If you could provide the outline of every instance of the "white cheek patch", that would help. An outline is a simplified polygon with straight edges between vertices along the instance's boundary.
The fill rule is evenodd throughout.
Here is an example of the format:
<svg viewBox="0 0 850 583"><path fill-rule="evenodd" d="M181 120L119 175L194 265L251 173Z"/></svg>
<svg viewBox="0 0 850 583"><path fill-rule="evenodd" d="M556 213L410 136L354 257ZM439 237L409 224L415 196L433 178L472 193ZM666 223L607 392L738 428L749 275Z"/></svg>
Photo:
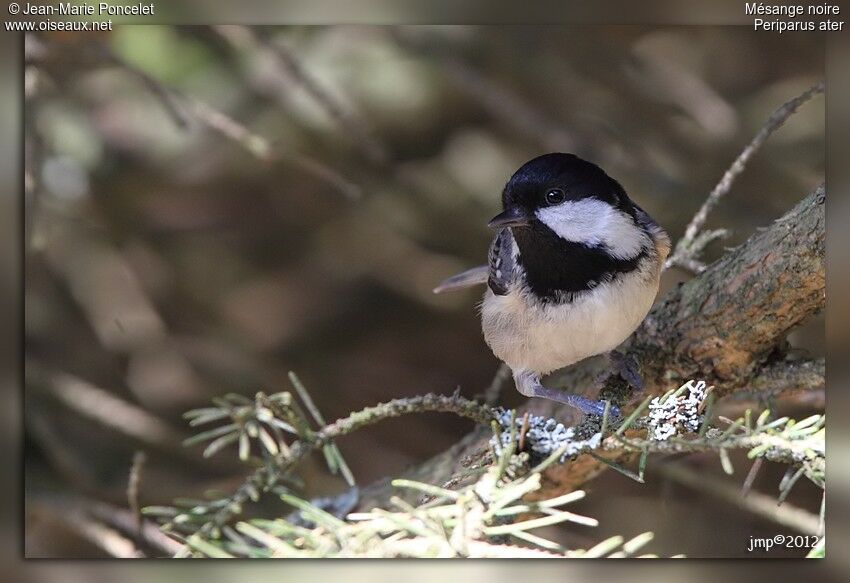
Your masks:
<svg viewBox="0 0 850 583"><path fill-rule="evenodd" d="M632 258L639 254L648 241L646 233L636 225L630 216L602 201L591 198L587 198L538 209L535 214L537 218L563 239L591 246L605 245L612 255L620 259Z"/></svg>

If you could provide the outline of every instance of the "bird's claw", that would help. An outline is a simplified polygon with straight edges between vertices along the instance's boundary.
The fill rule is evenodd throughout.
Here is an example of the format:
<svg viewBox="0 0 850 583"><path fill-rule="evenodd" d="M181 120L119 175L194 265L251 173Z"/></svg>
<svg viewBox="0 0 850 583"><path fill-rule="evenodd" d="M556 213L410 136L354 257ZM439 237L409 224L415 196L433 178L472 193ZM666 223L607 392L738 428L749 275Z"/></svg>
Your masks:
<svg viewBox="0 0 850 583"><path fill-rule="evenodd" d="M635 358L631 355L624 354L618 351L612 351L609 355L610 361L615 372L632 387L639 392L643 391L644 387L642 379L639 370L639 366Z"/></svg>
<svg viewBox="0 0 850 583"><path fill-rule="evenodd" d="M606 408L606 402L592 399L587 397L545 387L540 381L538 376L532 373L521 372L514 374L515 383L519 392L525 396L543 398L568 405L577 409L586 414L603 416ZM609 408L609 416L615 418L620 416L619 408L610 403Z"/></svg>

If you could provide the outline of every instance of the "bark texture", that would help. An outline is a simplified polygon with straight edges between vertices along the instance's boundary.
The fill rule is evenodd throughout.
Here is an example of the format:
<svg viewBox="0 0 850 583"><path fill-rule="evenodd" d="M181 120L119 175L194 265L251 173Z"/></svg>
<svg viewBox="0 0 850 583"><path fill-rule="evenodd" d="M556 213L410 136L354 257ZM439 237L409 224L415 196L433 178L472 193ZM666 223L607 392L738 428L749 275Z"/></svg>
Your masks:
<svg viewBox="0 0 850 583"><path fill-rule="evenodd" d="M682 285L677 292L669 294L656 306L636 335L633 349L642 356L641 361L648 364L648 371L659 379L672 374L677 378L699 377L716 385L721 394L737 389L750 380L792 328L825 305L825 218L824 213L825 191L822 185L780 219L711 266L701 275Z"/></svg>
<svg viewBox="0 0 850 583"><path fill-rule="evenodd" d="M771 226L759 232L703 272L661 298L633 337L628 350L639 359L646 389L642 395L633 396L621 380L611 377L606 381L599 395L621 404L626 415L646 396L662 393L690 378L707 380L720 396L752 388L767 390L772 383L782 384L782 347L789 331L825 306L825 187L821 185ZM490 429L478 428L449 449L407 472L410 478L451 487L464 481L464 476L487 458ZM542 489L535 493L535 498L550 496L577 488L607 467L589 455L579 455L575 460L549 468L544 477ZM526 410L560 419L569 424L574 412L556 403L533 400L521 407L519 415ZM586 387L595 373L592 361L565 372L558 383L566 387ZM364 489L360 505L364 508L386 503L392 489L383 480ZM608 458L626 464L632 454L618 451L605 453ZM589 419L579 424L580 430L599 431Z"/></svg>

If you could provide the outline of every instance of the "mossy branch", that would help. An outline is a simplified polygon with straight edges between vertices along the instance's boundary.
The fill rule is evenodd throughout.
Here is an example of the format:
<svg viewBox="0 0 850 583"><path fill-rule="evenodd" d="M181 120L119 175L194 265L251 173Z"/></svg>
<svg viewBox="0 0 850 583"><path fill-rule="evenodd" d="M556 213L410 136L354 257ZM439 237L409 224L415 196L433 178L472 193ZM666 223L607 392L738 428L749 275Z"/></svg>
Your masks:
<svg viewBox="0 0 850 583"><path fill-rule="evenodd" d="M278 487L296 465L313 451L323 449L331 471L335 472L348 469L334 443L335 439L388 418L419 412L448 412L488 425L493 419L492 408L457 395L447 396L432 394L396 399L357 411L328 425L313 429L308 418L290 392L271 394L258 393L253 401L235 393L213 401L216 406L189 411L185 415L194 426L225 420L225 425L200 433L185 441L186 446L208 441L204 454L209 457L228 445L238 444L240 460L258 466L232 494L215 500L193 503L187 513L157 507L148 513L168 517L167 528L179 536L180 529L200 536L217 538L225 525L242 512L245 503L258 500L261 494ZM315 421L322 422L298 377L291 375L294 384ZM295 439L288 443L284 434L291 434ZM251 455L259 449L260 456Z"/></svg>
<svg viewBox="0 0 850 583"><path fill-rule="evenodd" d="M304 408L287 392L268 395L259 392L253 401L237 394L214 400L216 406L187 412L190 424L225 423L186 440L189 445L209 441L204 455L211 455L228 445L237 444L240 459L257 467L234 493L211 501L192 501L187 509L156 507L145 511L166 521L165 529L185 545L180 555L231 556L503 556L500 535L540 548L532 552L583 555L531 534L526 530L567 521L594 526L595 520L564 511L553 511L554 507L584 495L577 491L534 502L520 500L541 490L540 475L552 465L569 461L584 453L641 482L647 454L716 451L726 467L728 449L746 449L751 457L784 463L796 469L793 480L784 480L780 495L783 500L801 474L823 487L825 482L823 415L795 422L786 418L770 420L767 411L754 420L750 412L722 428L708 426L714 395L704 382L689 382L658 397L646 399L629 417L588 419L588 423L596 423L597 431L589 436L549 418L498 409L461 397L431 394L394 400L361 410L327 425L298 379L291 376ZM392 511L373 508L370 512L349 514L356 503L358 492L311 503L298 498L286 484L296 465L311 452L322 449L333 473L347 468L333 440L385 419L418 412L449 412L492 427L494 434L483 463L467 473L474 481L437 486L412 480L393 480L392 487L420 496L416 506L400 493L391 496ZM233 523L245 504L273 491L298 511L294 518ZM616 457L639 451L642 457L637 473L622 466ZM478 517L456 534L460 524L472 516ZM530 513L543 513L540 518L519 519ZM623 539L601 554L613 553ZM321 530L307 529L305 523Z"/></svg>

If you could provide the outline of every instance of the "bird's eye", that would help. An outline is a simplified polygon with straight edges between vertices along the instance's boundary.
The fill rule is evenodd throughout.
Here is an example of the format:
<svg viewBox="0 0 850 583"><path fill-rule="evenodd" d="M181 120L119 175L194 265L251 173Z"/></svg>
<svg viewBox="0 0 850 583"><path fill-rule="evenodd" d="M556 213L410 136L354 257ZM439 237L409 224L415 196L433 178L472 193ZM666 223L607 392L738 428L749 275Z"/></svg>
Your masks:
<svg viewBox="0 0 850 583"><path fill-rule="evenodd" d="M560 204L565 200L566 196L563 190L559 189L551 189L546 193L545 198L547 204L551 205Z"/></svg>

